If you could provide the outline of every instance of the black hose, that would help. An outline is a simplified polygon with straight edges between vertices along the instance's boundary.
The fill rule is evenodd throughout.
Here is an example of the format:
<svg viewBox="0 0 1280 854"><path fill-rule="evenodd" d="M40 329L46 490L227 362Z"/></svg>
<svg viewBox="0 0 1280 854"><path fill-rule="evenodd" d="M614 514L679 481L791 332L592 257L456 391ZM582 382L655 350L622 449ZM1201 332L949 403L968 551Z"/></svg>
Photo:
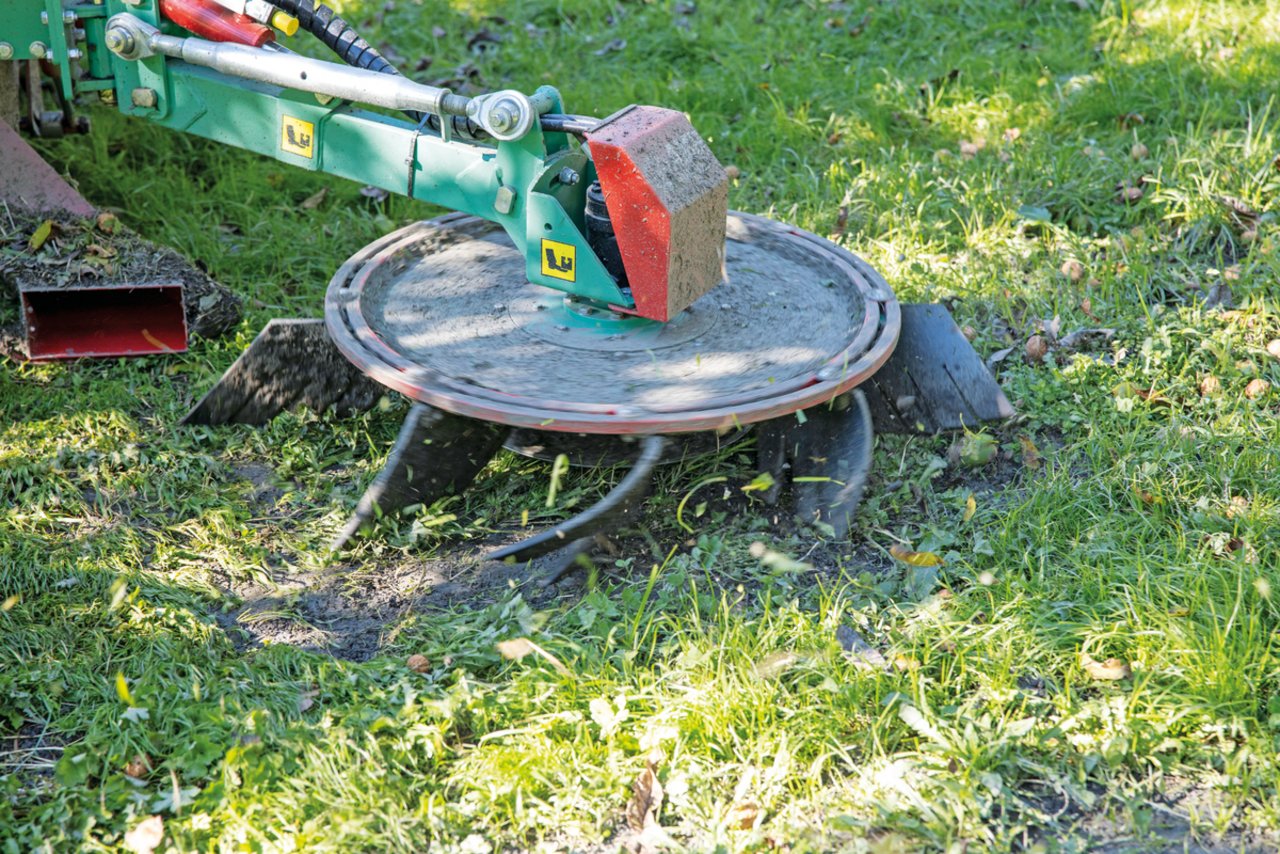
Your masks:
<svg viewBox="0 0 1280 854"><path fill-rule="evenodd" d="M334 13L332 9L322 3L314 3L310 0L272 0L273 5L297 18L301 26L319 39L349 65L381 73L400 75L399 71L365 40L343 19Z"/></svg>

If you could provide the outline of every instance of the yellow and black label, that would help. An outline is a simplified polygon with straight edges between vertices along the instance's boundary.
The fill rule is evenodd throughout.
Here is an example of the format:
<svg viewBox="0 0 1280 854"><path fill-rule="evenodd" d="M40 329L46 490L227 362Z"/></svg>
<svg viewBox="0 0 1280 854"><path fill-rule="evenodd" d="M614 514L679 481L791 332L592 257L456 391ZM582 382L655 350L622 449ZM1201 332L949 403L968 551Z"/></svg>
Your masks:
<svg viewBox="0 0 1280 854"><path fill-rule="evenodd" d="M572 245L547 239L541 239L541 273L545 276L572 282L576 282L576 247Z"/></svg>
<svg viewBox="0 0 1280 854"><path fill-rule="evenodd" d="M307 158L314 158L314 124L291 116L284 115L282 120L281 149L286 152Z"/></svg>

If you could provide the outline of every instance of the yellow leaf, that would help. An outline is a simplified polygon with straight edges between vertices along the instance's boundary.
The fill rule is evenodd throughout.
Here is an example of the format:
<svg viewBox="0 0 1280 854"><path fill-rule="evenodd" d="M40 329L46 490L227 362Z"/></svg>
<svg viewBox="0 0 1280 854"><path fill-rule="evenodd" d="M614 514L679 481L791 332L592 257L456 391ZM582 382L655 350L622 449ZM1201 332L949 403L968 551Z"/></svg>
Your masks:
<svg viewBox="0 0 1280 854"><path fill-rule="evenodd" d="M963 521L967 523L973 518L976 513L976 501L973 495L971 493L966 500L965 508L963 516Z"/></svg>
<svg viewBox="0 0 1280 854"><path fill-rule="evenodd" d="M915 567L932 567L942 565L943 561L941 557L931 552L921 552L911 551L895 544L889 548L890 554L896 559Z"/></svg>
<svg viewBox="0 0 1280 854"><path fill-rule="evenodd" d="M6 598L0 605L0 612L7 612L17 605L21 598L19 594L15 594Z"/></svg>
<svg viewBox="0 0 1280 854"><path fill-rule="evenodd" d="M115 684L116 692L120 700L132 708L138 705L132 696L127 682L122 672L118 671L115 678Z"/></svg>
<svg viewBox="0 0 1280 854"><path fill-rule="evenodd" d="M1130 665L1116 658L1112 658L1099 662L1086 653L1081 653L1080 658L1081 666L1091 678L1104 681L1117 681L1132 676Z"/></svg>
<svg viewBox="0 0 1280 854"><path fill-rule="evenodd" d="M29 239L28 246L31 251L38 251L45 244L52 234L53 230L54 224L51 220L44 220L38 228L33 233Z"/></svg>

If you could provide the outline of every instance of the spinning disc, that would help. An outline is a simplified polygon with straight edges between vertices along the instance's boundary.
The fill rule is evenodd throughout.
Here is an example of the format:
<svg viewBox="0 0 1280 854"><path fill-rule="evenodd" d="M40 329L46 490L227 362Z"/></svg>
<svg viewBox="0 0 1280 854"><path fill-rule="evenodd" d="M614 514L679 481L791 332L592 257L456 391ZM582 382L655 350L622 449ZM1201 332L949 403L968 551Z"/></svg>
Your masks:
<svg viewBox="0 0 1280 854"><path fill-rule="evenodd" d="M524 428L596 434L669 433L740 427L828 401L871 376L891 356L900 328L900 307L882 278L857 257L814 235L752 215L729 214L725 281L668 324L625 316L526 282L524 258L499 226L481 219L456 215L405 227L357 253L335 275L326 297L326 320L331 338L360 371L414 399L455 414Z"/></svg>

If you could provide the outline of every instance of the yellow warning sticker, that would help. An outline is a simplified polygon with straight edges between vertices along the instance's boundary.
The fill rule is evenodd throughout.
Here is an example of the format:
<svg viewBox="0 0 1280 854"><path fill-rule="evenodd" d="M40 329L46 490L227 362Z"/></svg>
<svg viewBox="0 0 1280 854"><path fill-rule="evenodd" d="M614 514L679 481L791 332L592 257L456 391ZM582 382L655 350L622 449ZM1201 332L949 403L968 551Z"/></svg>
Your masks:
<svg viewBox="0 0 1280 854"><path fill-rule="evenodd" d="M286 152L308 158L314 158L314 124L291 116L284 115L282 124L281 149Z"/></svg>
<svg viewBox="0 0 1280 854"><path fill-rule="evenodd" d="M576 282L576 247L572 245L547 239L541 239L541 273L546 276L571 282Z"/></svg>

